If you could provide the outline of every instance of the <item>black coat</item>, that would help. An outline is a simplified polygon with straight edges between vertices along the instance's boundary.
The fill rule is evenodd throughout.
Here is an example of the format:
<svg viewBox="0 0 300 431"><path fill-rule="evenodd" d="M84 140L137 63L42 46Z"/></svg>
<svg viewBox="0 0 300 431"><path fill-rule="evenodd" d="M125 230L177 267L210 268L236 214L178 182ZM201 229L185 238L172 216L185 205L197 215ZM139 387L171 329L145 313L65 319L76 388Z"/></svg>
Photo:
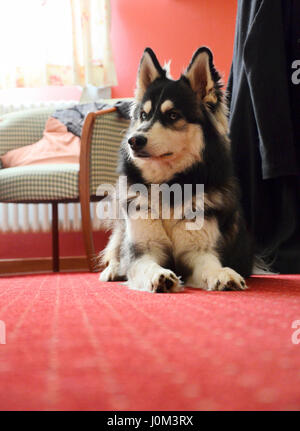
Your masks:
<svg viewBox="0 0 300 431"><path fill-rule="evenodd" d="M238 6L233 60L228 86L228 94L230 109L230 135L232 143L232 151L236 172L241 184L242 194L242 204L248 226L255 238L258 252L267 252L274 261L274 269L281 272L300 272L300 85L292 83L292 75L295 70L291 67L294 60L300 60L300 0L238 0Z"/></svg>

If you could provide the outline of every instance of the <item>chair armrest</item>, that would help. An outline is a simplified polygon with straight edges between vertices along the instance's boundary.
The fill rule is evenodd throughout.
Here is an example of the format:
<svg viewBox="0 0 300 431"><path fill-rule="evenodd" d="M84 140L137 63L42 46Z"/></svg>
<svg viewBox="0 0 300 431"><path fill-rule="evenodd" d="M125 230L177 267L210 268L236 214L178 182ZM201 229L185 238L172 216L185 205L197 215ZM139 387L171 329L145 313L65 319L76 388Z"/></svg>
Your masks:
<svg viewBox="0 0 300 431"><path fill-rule="evenodd" d="M116 171L119 149L122 138L129 125L129 120L121 119L115 107L106 110L89 113L86 118L83 127L81 138L80 165L79 178L79 189L82 223L82 227L86 253L88 257L89 267L91 271L99 270L99 266L97 262L92 232L92 225L90 213L90 196L95 194L99 185L106 183L115 183L117 176Z"/></svg>
<svg viewBox="0 0 300 431"><path fill-rule="evenodd" d="M35 108L6 114L0 117L0 155L4 154L8 151L16 148L35 143L42 138L45 124L49 116L55 111L55 107L47 107L43 108Z"/></svg>
<svg viewBox="0 0 300 431"><path fill-rule="evenodd" d="M80 175L79 179L81 192L91 195L96 195L96 191L99 185L106 183L114 184L118 176L116 172L120 144L129 125L129 121L121 117L115 108L113 107L108 109L88 114L83 127L81 139L80 168Z"/></svg>

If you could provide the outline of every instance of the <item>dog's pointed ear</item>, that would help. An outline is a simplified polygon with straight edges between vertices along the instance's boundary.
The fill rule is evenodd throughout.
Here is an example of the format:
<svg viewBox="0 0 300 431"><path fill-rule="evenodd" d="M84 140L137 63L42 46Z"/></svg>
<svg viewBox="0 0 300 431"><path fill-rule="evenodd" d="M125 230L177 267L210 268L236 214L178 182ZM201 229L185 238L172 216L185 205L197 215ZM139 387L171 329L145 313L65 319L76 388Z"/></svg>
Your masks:
<svg viewBox="0 0 300 431"><path fill-rule="evenodd" d="M191 61L184 74L184 75L189 81L192 89L197 95L204 103L217 103L216 84L218 85L220 78L219 74L215 69L213 63L213 56L211 51L206 47L200 47L194 54Z"/></svg>
<svg viewBox="0 0 300 431"><path fill-rule="evenodd" d="M146 48L142 56L139 67L138 72L136 85L135 96L138 101L141 101L145 92L151 83L156 79L161 77L165 77L166 72L160 65L154 53L151 48Z"/></svg>

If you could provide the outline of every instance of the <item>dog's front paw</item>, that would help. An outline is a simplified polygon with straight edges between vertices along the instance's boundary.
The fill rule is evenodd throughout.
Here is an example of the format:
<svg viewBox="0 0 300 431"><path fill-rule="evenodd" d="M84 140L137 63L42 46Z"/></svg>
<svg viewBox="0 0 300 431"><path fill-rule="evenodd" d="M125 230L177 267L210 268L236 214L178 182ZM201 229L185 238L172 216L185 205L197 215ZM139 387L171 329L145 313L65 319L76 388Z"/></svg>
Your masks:
<svg viewBox="0 0 300 431"><path fill-rule="evenodd" d="M228 267L220 268L217 273L210 276L207 280L207 290L212 291L230 291L235 290L233 291L244 290L248 288L243 277L240 276L237 272L232 269Z"/></svg>
<svg viewBox="0 0 300 431"><path fill-rule="evenodd" d="M153 276L151 280L151 290L152 292L161 293L168 293L173 292L173 293L181 291L183 289L178 278L172 271L163 268L155 274Z"/></svg>
<svg viewBox="0 0 300 431"><path fill-rule="evenodd" d="M101 273L99 277L99 280L103 282L114 281L121 281L126 280L126 277L120 276L118 272L119 266L120 265L116 264L110 263Z"/></svg>
<svg viewBox="0 0 300 431"><path fill-rule="evenodd" d="M156 264L146 266L142 272L140 266L138 273L134 273L134 271L129 272L128 283L127 283L130 289L161 293L174 292L178 292L184 289L180 284L179 278L171 271L160 266Z"/></svg>

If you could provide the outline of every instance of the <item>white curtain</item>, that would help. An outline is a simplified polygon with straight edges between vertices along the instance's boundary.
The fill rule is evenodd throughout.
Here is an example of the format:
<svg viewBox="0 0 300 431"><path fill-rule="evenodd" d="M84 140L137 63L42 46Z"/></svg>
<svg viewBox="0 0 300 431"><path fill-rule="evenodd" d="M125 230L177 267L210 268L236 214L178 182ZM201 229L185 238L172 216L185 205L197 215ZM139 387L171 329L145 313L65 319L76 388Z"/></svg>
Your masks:
<svg viewBox="0 0 300 431"><path fill-rule="evenodd" d="M110 0L0 0L0 88L33 87L40 87L46 85L82 85L91 84L95 86L112 86L117 84L116 74L112 56L110 37Z"/></svg>

